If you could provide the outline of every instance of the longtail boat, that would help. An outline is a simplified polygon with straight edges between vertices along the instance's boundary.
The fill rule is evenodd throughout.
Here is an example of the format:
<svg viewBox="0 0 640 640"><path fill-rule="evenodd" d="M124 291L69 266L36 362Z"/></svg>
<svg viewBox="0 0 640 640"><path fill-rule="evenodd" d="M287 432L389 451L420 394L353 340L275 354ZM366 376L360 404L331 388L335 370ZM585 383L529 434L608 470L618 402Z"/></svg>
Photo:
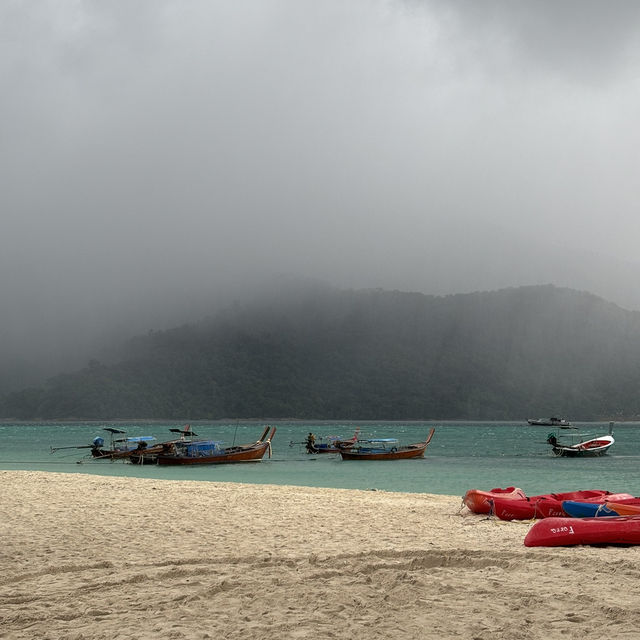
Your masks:
<svg viewBox="0 0 640 640"><path fill-rule="evenodd" d="M65 449L90 449L90 454L93 459L109 459L111 460L128 458L134 451L146 448L157 439L153 436L145 436L127 437L125 431L114 428L109 427L102 429L110 434L110 442L106 446L104 438L99 436L93 439L92 443L88 445L82 445L58 447L51 447L51 453Z"/></svg>
<svg viewBox="0 0 640 640"><path fill-rule="evenodd" d="M401 446L397 445L397 439L391 438L384 438L364 440L358 440L355 444L348 448L343 448L339 450L343 460L389 460L410 459L423 457L426 449L433 436L435 430L433 427L430 431L426 440L422 442Z"/></svg>
<svg viewBox="0 0 640 640"><path fill-rule="evenodd" d="M308 437L302 442L298 442L290 441L289 446L292 447L295 445L304 445L308 454L339 454L341 449L351 448L357 442L360 429L358 426L351 438L344 439L340 436L335 435L321 436L317 438L310 433Z"/></svg>
<svg viewBox="0 0 640 640"><path fill-rule="evenodd" d="M261 460L267 452L271 458L271 443L277 427L267 426L262 435L255 443L225 447L222 442L210 440L202 441L182 441L173 443L170 452L157 454L157 463L164 466L173 465L217 464L243 462L256 462Z"/></svg>
<svg viewBox="0 0 640 640"><path fill-rule="evenodd" d="M172 428L168 430L173 433L180 434L180 438L174 438L168 441L156 444L150 447L144 446L140 446L130 453L128 457L129 461L133 464L156 464L158 455L165 453L171 453L173 445L180 442L186 442L188 437L191 440L199 435L192 431L190 425L185 425L184 429Z"/></svg>

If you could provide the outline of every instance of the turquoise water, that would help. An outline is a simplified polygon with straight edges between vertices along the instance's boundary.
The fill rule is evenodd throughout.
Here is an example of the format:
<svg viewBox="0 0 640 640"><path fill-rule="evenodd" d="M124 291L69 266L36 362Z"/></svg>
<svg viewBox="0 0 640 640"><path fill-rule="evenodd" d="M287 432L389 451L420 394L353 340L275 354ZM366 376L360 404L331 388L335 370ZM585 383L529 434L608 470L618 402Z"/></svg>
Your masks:
<svg viewBox="0 0 640 640"><path fill-rule="evenodd" d="M295 422L275 421L268 423L277 426L272 457L259 463L186 467L136 466L129 463L91 460L86 450L69 449L51 453L50 447L90 444L95 436L109 436L101 429L111 426L125 430L129 436L154 435L161 441L172 438L169 428L182 428L182 424L165 422L0 424L0 470L37 470L168 479L311 486L462 495L470 488L485 489L515 485L532 494L588 488L599 488L640 495L640 423L616 424L614 432L616 443L608 455L597 458L559 458L552 455L545 441L550 428L529 426L525 423L417 422ZM337 455L307 455L301 443L310 430L318 436L338 435L349 438L358 426L362 437L396 437L404 444L424 439L432 425L436 431L424 459L379 462L344 461ZM228 444L256 441L267 423L192 422L192 429L203 438L221 440ZM608 432L608 423L585 423L578 425L584 432L602 434Z"/></svg>

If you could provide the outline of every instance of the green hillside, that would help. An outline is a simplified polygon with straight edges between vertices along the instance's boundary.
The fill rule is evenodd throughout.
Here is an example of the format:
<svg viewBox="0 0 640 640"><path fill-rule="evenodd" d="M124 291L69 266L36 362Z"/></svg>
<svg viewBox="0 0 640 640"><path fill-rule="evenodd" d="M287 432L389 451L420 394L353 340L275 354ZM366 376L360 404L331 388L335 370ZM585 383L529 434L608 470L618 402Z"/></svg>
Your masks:
<svg viewBox="0 0 640 640"><path fill-rule="evenodd" d="M127 358L110 367L93 360L84 370L52 378L44 388L32 388L9 394L2 403L2 417L18 419L74 419L157 418L194 419L240 418L395 419L513 419L558 414L576 420L638 417L640 413L640 314L627 311L589 294L547 285L443 297L392 291L339 291L323 289L249 306L234 307L207 321L138 337L127 344Z"/></svg>

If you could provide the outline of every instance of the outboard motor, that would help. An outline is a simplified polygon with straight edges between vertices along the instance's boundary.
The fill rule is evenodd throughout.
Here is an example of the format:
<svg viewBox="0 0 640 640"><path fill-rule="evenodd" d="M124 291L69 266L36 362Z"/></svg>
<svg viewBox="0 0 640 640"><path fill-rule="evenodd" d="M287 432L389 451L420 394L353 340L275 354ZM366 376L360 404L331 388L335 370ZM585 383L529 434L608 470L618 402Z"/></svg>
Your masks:
<svg viewBox="0 0 640 640"><path fill-rule="evenodd" d="M94 438L92 442L92 446L97 449L98 449L104 446L104 440L103 438L98 436L99 437Z"/></svg>

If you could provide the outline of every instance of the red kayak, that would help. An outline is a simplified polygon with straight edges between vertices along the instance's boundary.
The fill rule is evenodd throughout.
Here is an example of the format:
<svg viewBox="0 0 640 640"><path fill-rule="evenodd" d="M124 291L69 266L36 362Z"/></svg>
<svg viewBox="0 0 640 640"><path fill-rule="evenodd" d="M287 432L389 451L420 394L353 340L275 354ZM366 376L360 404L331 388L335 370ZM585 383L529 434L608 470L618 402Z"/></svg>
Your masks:
<svg viewBox="0 0 640 640"><path fill-rule="evenodd" d="M508 487L504 489L495 488L488 491L484 491L476 489L472 489L467 491L463 498L463 502L471 512L482 514L491 512L491 500L496 497L500 497L505 500L517 500L526 499L526 495L522 489L514 487Z"/></svg>
<svg viewBox="0 0 640 640"><path fill-rule="evenodd" d="M582 545L616 544L635 545L640 544L640 515L634 516L625 516L601 518L547 518L537 522L531 527L524 540L524 545L528 547L539 546L559 546Z"/></svg>
<svg viewBox="0 0 640 640"><path fill-rule="evenodd" d="M492 513L501 520L525 520L537 518L542 518L554 516L565 517L566 515L562 509L562 501L558 501L544 496L535 496L535 497L517 500L503 500L500 498L493 498Z"/></svg>
<svg viewBox="0 0 640 640"><path fill-rule="evenodd" d="M632 497L628 494L613 494L609 491L599 490L585 490L569 492L546 494L519 499L505 500L498 496L492 498L492 514L503 520L522 520L538 518L565 517L570 516L562 508L563 501L573 501L602 503L617 499L621 500Z"/></svg>

